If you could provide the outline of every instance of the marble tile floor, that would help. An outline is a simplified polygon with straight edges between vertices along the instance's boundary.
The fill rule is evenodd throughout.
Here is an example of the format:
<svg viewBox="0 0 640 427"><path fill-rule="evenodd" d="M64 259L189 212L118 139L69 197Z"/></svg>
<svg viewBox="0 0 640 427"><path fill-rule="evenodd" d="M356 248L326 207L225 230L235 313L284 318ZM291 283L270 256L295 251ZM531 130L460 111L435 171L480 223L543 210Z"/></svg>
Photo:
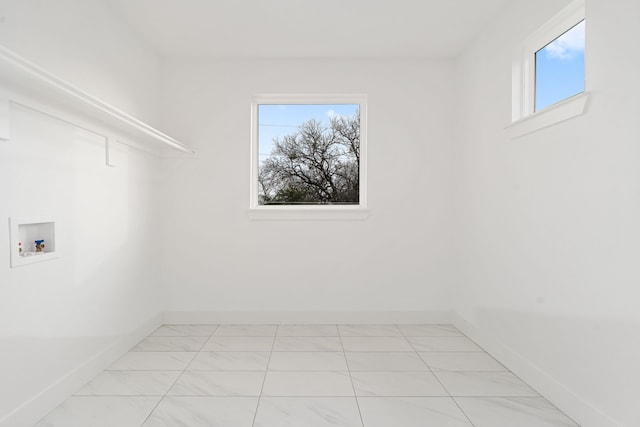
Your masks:
<svg viewBox="0 0 640 427"><path fill-rule="evenodd" d="M577 427L575 423L454 327L450 325L167 325L159 328L40 421L35 427L419 427Z"/></svg>

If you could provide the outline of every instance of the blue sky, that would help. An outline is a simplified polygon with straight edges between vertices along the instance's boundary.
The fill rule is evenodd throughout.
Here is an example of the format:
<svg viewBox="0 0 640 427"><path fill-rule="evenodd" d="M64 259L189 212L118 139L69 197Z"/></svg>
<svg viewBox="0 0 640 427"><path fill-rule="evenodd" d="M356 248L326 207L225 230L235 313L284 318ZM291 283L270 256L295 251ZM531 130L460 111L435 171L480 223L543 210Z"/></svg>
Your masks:
<svg viewBox="0 0 640 427"><path fill-rule="evenodd" d="M578 24L547 45L536 53L536 111L540 110L555 103L584 91L584 59L585 37L585 22L583 21Z"/></svg>
<svg viewBox="0 0 640 427"><path fill-rule="evenodd" d="M339 115L352 116L358 109L360 104L260 104L258 107L258 122L259 126L258 135L259 161L260 163L269 156L273 147L273 140L296 131L299 125L308 120L314 118L322 122L328 126L332 115Z"/></svg>

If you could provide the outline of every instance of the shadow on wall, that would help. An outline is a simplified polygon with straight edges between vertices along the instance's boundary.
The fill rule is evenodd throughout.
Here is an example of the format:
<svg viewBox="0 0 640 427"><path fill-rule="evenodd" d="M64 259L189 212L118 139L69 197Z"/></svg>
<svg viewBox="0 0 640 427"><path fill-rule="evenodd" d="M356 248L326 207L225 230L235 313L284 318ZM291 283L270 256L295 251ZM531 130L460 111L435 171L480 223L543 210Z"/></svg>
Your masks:
<svg viewBox="0 0 640 427"><path fill-rule="evenodd" d="M617 319L594 316L572 316L487 308L477 309L475 320L477 327L517 355L548 374L575 394L624 426L640 426L640 415L635 409L640 399L637 385L640 381L640 321Z"/></svg>
<svg viewBox="0 0 640 427"><path fill-rule="evenodd" d="M136 261L128 258L127 251L114 248L113 252L94 265L93 271L72 285L53 286L57 289L43 290L40 283L37 291L33 285L30 290L40 295L37 299L52 301L48 313L43 310L38 317L32 313L30 322L19 322L12 335L0 338L0 426L5 421L14 425L42 410L43 406L73 390L66 389L71 385L82 383L94 375L95 366L102 366L104 362L120 355L123 350L122 345L143 326L148 323L150 307L143 307L140 301L148 292L147 288L132 289L131 284L124 281L112 281L109 276L114 268L133 274L137 270L130 265ZM62 294L57 300L47 292ZM141 283L145 277L136 277ZM47 263L63 262L59 259Z"/></svg>

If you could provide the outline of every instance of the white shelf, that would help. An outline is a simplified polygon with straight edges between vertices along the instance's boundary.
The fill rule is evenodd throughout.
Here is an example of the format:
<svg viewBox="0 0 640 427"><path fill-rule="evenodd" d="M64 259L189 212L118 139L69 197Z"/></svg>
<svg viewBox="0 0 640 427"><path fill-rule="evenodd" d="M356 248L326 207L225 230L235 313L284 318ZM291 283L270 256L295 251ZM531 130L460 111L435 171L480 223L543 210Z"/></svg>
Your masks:
<svg viewBox="0 0 640 427"><path fill-rule="evenodd" d="M82 90L6 48L0 44L0 84L6 85L10 89L26 95L26 98L44 102L46 104L53 104L56 108L90 118L106 126L117 130L137 143L149 144L156 148L170 147L185 153L194 154L193 150L184 144L141 121ZM0 123L1 139L8 139L8 124ZM13 99L8 93L9 101L29 107L33 105L25 105L24 97ZM0 120L8 120L8 116L0 111ZM48 114L55 117L57 114Z"/></svg>

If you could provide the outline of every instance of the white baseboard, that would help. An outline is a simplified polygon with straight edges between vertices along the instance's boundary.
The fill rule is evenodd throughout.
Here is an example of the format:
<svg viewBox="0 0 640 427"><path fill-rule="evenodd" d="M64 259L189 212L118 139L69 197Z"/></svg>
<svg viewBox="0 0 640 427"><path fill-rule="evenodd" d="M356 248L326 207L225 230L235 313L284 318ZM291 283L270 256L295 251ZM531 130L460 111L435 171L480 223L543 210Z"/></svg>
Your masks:
<svg viewBox="0 0 640 427"><path fill-rule="evenodd" d="M168 311L163 314L163 324L404 324L427 323L435 324L451 322L451 312L447 310L429 311L286 311Z"/></svg>
<svg viewBox="0 0 640 427"><path fill-rule="evenodd" d="M451 318L452 324L489 353L496 359L571 418L583 427L624 427L614 420L541 369L530 361L506 346L461 317L458 313L453 312Z"/></svg>
<svg viewBox="0 0 640 427"><path fill-rule="evenodd" d="M162 315L159 313L129 333L119 338L96 353L80 365L71 370L40 392L5 416L0 421L0 427L31 427L86 383L119 358L141 340L147 336L161 325Z"/></svg>

